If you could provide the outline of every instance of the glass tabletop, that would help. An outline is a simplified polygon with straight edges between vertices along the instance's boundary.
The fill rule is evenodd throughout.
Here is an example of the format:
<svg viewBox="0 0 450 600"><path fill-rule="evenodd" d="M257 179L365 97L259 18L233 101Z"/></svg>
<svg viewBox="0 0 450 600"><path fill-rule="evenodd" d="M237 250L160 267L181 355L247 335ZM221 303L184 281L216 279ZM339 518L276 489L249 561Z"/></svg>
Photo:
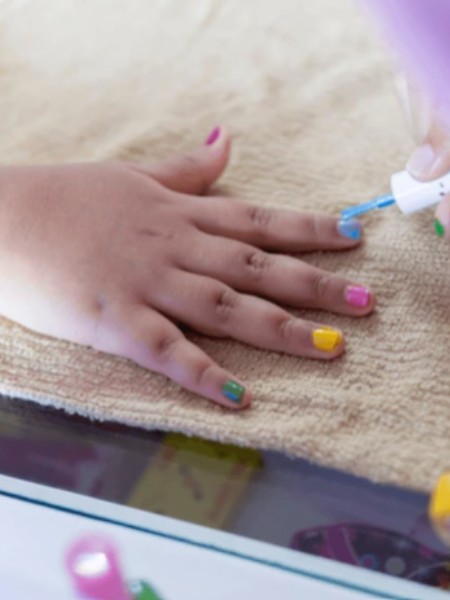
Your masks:
<svg viewBox="0 0 450 600"><path fill-rule="evenodd" d="M50 408L15 399L0 398L0 473L22 479L215 528L300 551L450 590L450 550L443 547L434 534L427 518L428 496L421 494L381 485L275 453L234 447L168 432L152 432L111 423L94 422Z"/></svg>

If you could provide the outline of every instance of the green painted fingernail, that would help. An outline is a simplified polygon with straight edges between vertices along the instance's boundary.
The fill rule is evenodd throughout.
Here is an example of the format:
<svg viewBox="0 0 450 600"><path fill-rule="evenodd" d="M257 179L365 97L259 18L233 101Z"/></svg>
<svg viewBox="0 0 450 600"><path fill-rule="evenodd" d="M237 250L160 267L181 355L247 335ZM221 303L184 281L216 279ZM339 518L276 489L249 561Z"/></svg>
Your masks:
<svg viewBox="0 0 450 600"><path fill-rule="evenodd" d="M437 219L435 219L434 224L435 230L438 236L442 238L445 234L445 229L441 222Z"/></svg>
<svg viewBox="0 0 450 600"><path fill-rule="evenodd" d="M149 584L143 581L132 581L129 585L130 591L134 600L162 600L162 599Z"/></svg>
<svg viewBox="0 0 450 600"><path fill-rule="evenodd" d="M231 380L227 380L222 387L222 391L225 397L234 402L238 404L240 403L243 397L245 392L245 388L236 382Z"/></svg>

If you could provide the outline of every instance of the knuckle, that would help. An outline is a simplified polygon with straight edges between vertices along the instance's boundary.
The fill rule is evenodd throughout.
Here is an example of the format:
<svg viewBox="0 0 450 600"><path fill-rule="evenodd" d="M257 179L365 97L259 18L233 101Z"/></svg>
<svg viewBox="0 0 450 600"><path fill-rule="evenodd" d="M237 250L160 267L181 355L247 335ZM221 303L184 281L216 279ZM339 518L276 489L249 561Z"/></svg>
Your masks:
<svg viewBox="0 0 450 600"><path fill-rule="evenodd" d="M317 214L313 214L311 218L311 229L312 235L314 239L319 240L322 238L322 218L321 216Z"/></svg>
<svg viewBox="0 0 450 600"><path fill-rule="evenodd" d="M228 323L231 319L239 302L239 294L233 290L227 288L219 291L213 300L214 312L219 323L224 324Z"/></svg>
<svg viewBox="0 0 450 600"><path fill-rule="evenodd" d="M319 302L323 301L327 294L330 284L331 280L331 276L328 274L319 272L314 275L312 282L312 296L314 301Z"/></svg>
<svg viewBox="0 0 450 600"><path fill-rule="evenodd" d="M97 350L101 350L102 339L102 332L105 309L105 301L102 295L99 294L98 296L92 299L91 304L90 311L94 325L92 328L91 333L90 345Z"/></svg>
<svg viewBox="0 0 450 600"><path fill-rule="evenodd" d="M199 388L203 388L207 384L213 365L211 362L204 362L199 364L195 367L193 375L194 381L194 385Z"/></svg>
<svg viewBox="0 0 450 600"><path fill-rule="evenodd" d="M158 238L170 242L171 242L178 236L174 230L166 230L148 227L141 227L136 230L136 234L140 237L149 238L154 238L152 239Z"/></svg>
<svg viewBox="0 0 450 600"><path fill-rule="evenodd" d="M256 281L260 281L270 268L273 262L273 257L266 253L261 251L255 250L248 252L244 254L244 261L246 272L251 278Z"/></svg>
<svg viewBox="0 0 450 600"><path fill-rule="evenodd" d="M274 218L274 211L270 208L259 206L250 206L248 209L249 218L255 229L262 233L266 233Z"/></svg>
<svg viewBox="0 0 450 600"><path fill-rule="evenodd" d="M209 186L209 182L202 164L196 157L190 154L185 154L182 158L183 169L192 182L195 187L199 189L200 194L204 193L208 190Z"/></svg>
<svg viewBox="0 0 450 600"><path fill-rule="evenodd" d="M277 329L278 333L282 340L286 341L291 339L293 335L294 331L295 319L290 316L286 316L278 321L277 325Z"/></svg>
<svg viewBox="0 0 450 600"><path fill-rule="evenodd" d="M174 336L170 334L160 334L153 339L151 343L150 350L154 358L158 362L166 362L171 359L179 341L179 337Z"/></svg>

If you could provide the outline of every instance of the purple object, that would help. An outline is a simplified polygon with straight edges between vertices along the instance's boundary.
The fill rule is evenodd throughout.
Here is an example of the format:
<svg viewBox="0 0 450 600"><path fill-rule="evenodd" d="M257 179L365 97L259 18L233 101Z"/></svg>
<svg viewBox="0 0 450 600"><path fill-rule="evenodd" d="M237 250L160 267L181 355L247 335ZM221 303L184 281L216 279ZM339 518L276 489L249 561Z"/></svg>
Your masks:
<svg viewBox="0 0 450 600"><path fill-rule="evenodd" d="M130 600L133 598L128 591L126 583L122 576L116 549L110 541L102 536L90 535L81 538L70 547L66 557L66 565L76 590L80 597L87 600Z"/></svg>
<svg viewBox="0 0 450 600"><path fill-rule="evenodd" d="M330 559L422 583L428 585L445 589L450 589L450 563L448 554L438 552L403 534L366 524L354 523L344 523L300 531L293 535L290 546L294 549L306 553Z"/></svg>
<svg viewBox="0 0 450 600"><path fill-rule="evenodd" d="M450 0L362 0L375 18L383 34L396 54L400 64L408 76L427 98L438 117L450 132Z"/></svg>

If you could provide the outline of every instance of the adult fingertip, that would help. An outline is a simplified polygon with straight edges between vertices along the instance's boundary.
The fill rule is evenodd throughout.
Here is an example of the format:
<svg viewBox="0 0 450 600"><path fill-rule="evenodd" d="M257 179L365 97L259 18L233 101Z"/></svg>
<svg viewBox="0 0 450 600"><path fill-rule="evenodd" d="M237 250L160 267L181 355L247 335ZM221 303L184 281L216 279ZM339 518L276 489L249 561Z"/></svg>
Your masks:
<svg viewBox="0 0 450 600"><path fill-rule="evenodd" d="M433 222L435 233L441 238L448 238L450 234L449 228L450 220L450 196L447 196L440 204L435 214L434 224Z"/></svg>
<svg viewBox="0 0 450 600"><path fill-rule="evenodd" d="M450 147L446 144L435 148L430 144L424 144L416 150L407 164L407 169L412 176L416 179L423 182L431 181L439 178L446 174L450 171Z"/></svg>
<svg viewBox="0 0 450 600"><path fill-rule="evenodd" d="M440 219L436 218L434 221L434 227L435 231L438 236L438 237L443 238L445 235L445 228Z"/></svg>
<svg viewBox="0 0 450 600"><path fill-rule="evenodd" d="M407 164L406 167L410 174L415 178L419 180L426 180L431 177L437 157L436 151L431 144L426 143L417 148L412 155Z"/></svg>

